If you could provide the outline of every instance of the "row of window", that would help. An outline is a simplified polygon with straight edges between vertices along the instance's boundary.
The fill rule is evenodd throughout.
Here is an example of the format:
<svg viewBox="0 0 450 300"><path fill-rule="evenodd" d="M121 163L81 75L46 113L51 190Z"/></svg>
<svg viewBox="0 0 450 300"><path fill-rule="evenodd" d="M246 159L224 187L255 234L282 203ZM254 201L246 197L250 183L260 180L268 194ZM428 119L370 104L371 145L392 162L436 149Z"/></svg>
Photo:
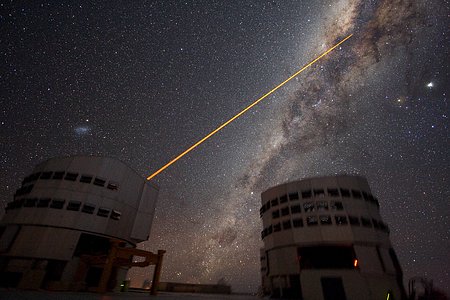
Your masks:
<svg viewBox="0 0 450 300"><path fill-rule="evenodd" d="M325 189L315 189L303 190L300 192L294 192L285 194L281 196L268 201L263 205L260 210L261 214L268 210L272 207L285 203L289 201L297 201L301 199L310 199L313 197L324 197L327 195L330 197L352 198L359 199L363 199L372 203L379 207L378 200L372 194L362 191L352 189L336 188L329 188Z"/></svg>
<svg viewBox="0 0 450 300"><path fill-rule="evenodd" d="M113 209L108 208L100 207L96 210L96 205L89 203L82 203L81 201L77 201L73 200L67 201L64 199L52 198L24 198L26 199L15 200L7 204L6 211L7 211L24 207L50 208L57 209L65 209L71 211L80 211L84 213L91 214L97 213L95 214L102 217L108 218L108 217L114 220L120 220L121 216L121 212Z"/></svg>
<svg viewBox="0 0 450 300"><path fill-rule="evenodd" d="M32 174L26 177L22 182L22 187L17 190L15 195L18 196L24 195L30 193L34 184L26 185L25 184L37 181L38 180L57 180L78 181L82 183L91 184L102 187L105 187L111 190L118 190L119 186L117 182L110 181L107 183L105 179L84 174L79 175L78 173L60 171L56 172L50 171L45 171Z"/></svg>
<svg viewBox="0 0 450 300"><path fill-rule="evenodd" d="M341 215L335 215L333 219L331 215L323 215L317 216L315 215L306 217L306 225L311 227L320 225L326 226L330 225L343 226L349 225L354 226L361 226L369 228L374 228L384 232L389 233L389 229L387 225L381 221L372 218L364 217L351 216ZM269 226L262 231L261 230L261 235L262 239L274 232L278 232L282 230L289 230L292 228L299 228L304 227L304 222L303 218L296 218L291 220L289 219Z"/></svg>
<svg viewBox="0 0 450 300"><path fill-rule="evenodd" d="M314 202L307 202L303 203L303 211L301 204L297 204L289 206L284 207L280 209L276 209L272 211L272 218L276 219L282 216L286 216L290 214L298 214L303 212L308 213L318 211L324 211L333 210L340 211L344 209L342 201L316 201ZM264 212L260 211L261 218Z"/></svg>

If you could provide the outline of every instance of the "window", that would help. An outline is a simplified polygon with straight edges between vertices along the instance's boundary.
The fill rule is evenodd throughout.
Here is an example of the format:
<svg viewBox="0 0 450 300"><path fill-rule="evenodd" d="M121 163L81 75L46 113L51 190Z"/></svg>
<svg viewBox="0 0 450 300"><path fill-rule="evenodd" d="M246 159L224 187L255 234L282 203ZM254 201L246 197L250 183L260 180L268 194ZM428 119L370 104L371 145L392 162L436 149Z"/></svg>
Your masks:
<svg viewBox="0 0 450 300"><path fill-rule="evenodd" d="M100 216L105 217L109 217L110 210L109 209L100 207L98 210L97 215Z"/></svg>
<svg viewBox="0 0 450 300"><path fill-rule="evenodd" d="M317 197L324 197L325 195L325 193L323 189L315 189L314 192L314 196Z"/></svg>
<svg viewBox="0 0 450 300"><path fill-rule="evenodd" d="M372 227L372 222L371 224L370 218L362 217L361 218L361 222L362 226L367 227Z"/></svg>
<svg viewBox="0 0 450 300"><path fill-rule="evenodd" d="M36 173L35 173L29 176L29 180L30 182L38 180L41 174L40 172Z"/></svg>
<svg viewBox="0 0 450 300"><path fill-rule="evenodd" d="M299 218L296 219L294 219L292 220L293 226L293 227L297 228L305 226L303 224L303 219Z"/></svg>
<svg viewBox="0 0 450 300"><path fill-rule="evenodd" d="M260 217L262 217L265 211L265 206L262 206L260 209Z"/></svg>
<svg viewBox="0 0 450 300"><path fill-rule="evenodd" d="M51 201L50 208L61 209L64 207L65 201L64 199L54 199Z"/></svg>
<svg viewBox="0 0 450 300"><path fill-rule="evenodd" d="M286 203L288 200L287 195L285 194L281 196L280 197L280 203Z"/></svg>
<svg viewBox="0 0 450 300"><path fill-rule="evenodd" d="M368 200L368 193L363 191L362 194L364 199L367 200Z"/></svg>
<svg viewBox="0 0 450 300"><path fill-rule="evenodd" d="M81 175L80 179L79 181L83 183L87 183L90 184L92 182L93 176L85 175Z"/></svg>
<svg viewBox="0 0 450 300"><path fill-rule="evenodd" d="M304 190L306 191L302 191L302 197L303 199L307 199L312 197L312 193L311 190Z"/></svg>
<svg viewBox="0 0 450 300"><path fill-rule="evenodd" d="M281 215L284 216L289 215L289 207L285 207L281 209Z"/></svg>
<svg viewBox="0 0 450 300"><path fill-rule="evenodd" d="M265 229L261 231L261 239L265 239L264 238L266 234L266 230Z"/></svg>
<svg viewBox="0 0 450 300"><path fill-rule="evenodd" d="M65 177L64 179L67 180L72 181L76 181L77 177L78 177L78 173L70 173L68 172Z"/></svg>
<svg viewBox="0 0 450 300"><path fill-rule="evenodd" d="M119 184L115 182L110 181L107 186L108 189L113 190L118 190Z"/></svg>
<svg viewBox="0 0 450 300"><path fill-rule="evenodd" d="M344 215L336 215L335 218L336 225L346 225L348 224L347 217Z"/></svg>
<svg viewBox="0 0 450 300"><path fill-rule="evenodd" d="M328 210L328 202L326 201L318 201L316 204L318 212L319 211L323 211Z"/></svg>
<svg viewBox="0 0 450 300"><path fill-rule="evenodd" d="M37 202L37 198L29 198L24 200L24 205L22 206L27 207L35 207Z"/></svg>
<svg viewBox="0 0 450 300"><path fill-rule="evenodd" d="M55 179L59 180L63 179L65 172L61 171L57 172L56 171L53 175L53 179Z"/></svg>
<svg viewBox="0 0 450 300"><path fill-rule="evenodd" d="M273 232L273 228L271 224L268 228L267 226L267 235L269 235Z"/></svg>
<svg viewBox="0 0 450 300"><path fill-rule="evenodd" d="M120 220L121 214L121 212L114 210L112 210L110 218L114 220Z"/></svg>
<svg viewBox="0 0 450 300"><path fill-rule="evenodd" d="M92 204L88 203L85 203L82 208L82 212L90 214L93 214L94 211L96 206Z"/></svg>
<svg viewBox="0 0 450 300"><path fill-rule="evenodd" d="M332 197L338 197L340 196L339 191L337 188L328 188L327 191L329 196Z"/></svg>
<svg viewBox="0 0 450 300"><path fill-rule="evenodd" d="M29 194L32 190L34 186L34 184L29 184L31 185L27 185L22 187L17 190L14 196L15 197L24 195Z"/></svg>
<svg viewBox="0 0 450 300"><path fill-rule="evenodd" d="M69 201L69 202L66 209L72 211L79 211L79 210L81 206L81 202L79 201Z"/></svg>
<svg viewBox="0 0 450 300"><path fill-rule="evenodd" d="M384 232L389 233L390 231L388 225L381 221L379 221L380 230Z"/></svg>
<svg viewBox="0 0 450 300"><path fill-rule="evenodd" d="M342 197L350 197L350 191L347 189L345 189L341 188L340 190Z"/></svg>
<svg viewBox="0 0 450 300"><path fill-rule="evenodd" d="M278 223L273 226L273 230L274 232L278 232L281 231L281 225L282 224Z"/></svg>
<svg viewBox="0 0 450 300"><path fill-rule="evenodd" d="M306 212L311 212L315 211L315 206L313 202L305 202L303 205L305 213Z"/></svg>
<svg viewBox="0 0 450 300"><path fill-rule="evenodd" d="M376 229L377 229L381 228L379 226L379 222L375 219L372 218L373 227Z"/></svg>
<svg viewBox="0 0 450 300"><path fill-rule="evenodd" d="M37 202L37 207L48 207L51 200L50 198L43 198L39 199L38 204Z"/></svg>
<svg viewBox="0 0 450 300"><path fill-rule="evenodd" d="M308 216L307 219L307 225L309 226L313 226L318 225L318 218L315 216Z"/></svg>
<svg viewBox="0 0 450 300"><path fill-rule="evenodd" d="M373 197L373 203L379 208L380 207L378 199L375 197Z"/></svg>
<svg viewBox="0 0 450 300"><path fill-rule="evenodd" d="M285 220L287 221L284 221L282 225L283 225L283 229L286 230L291 228L292 227L291 222L290 220Z"/></svg>
<svg viewBox="0 0 450 300"><path fill-rule="evenodd" d="M293 192L295 193L289 193L289 198L291 201L298 200L299 200L299 197L298 192Z"/></svg>
<svg viewBox="0 0 450 300"><path fill-rule="evenodd" d="M49 171L47 172L42 172L40 178L41 179L51 179L53 172Z"/></svg>
<svg viewBox="0 0 450 300"><path fill-rule="evenodd" d="M352 246L315 246L313 247L304 247L298 248L298 255L301 259L300 260L300 269L354 269L354 261L356 257Z"/></svg>
<svg viewBox="0 0 450 300"><path fill-rule="evenodd" d="M354 216L348 216L349 221L350 225L355 226L360 226L360 222L358 217Z"/></svg>
<svg viewBox="0 0 450 300"><path fill-rule="evenodd" d="M342 202L338 201L331 201L330 205L332 210L342 210L344 209L343 206Z"/></svg>
<svg viewBox="0 0 450 300"><path fill-rule="evenodd" d="M276 198L272 200L271 201L271 205L272 207L278 205L278 199Z"/></svg>
<svg viewBox="0 0 450 300"><path fill-rule="evenodd" d="M272 212L272 218L275 219L280 217L280 211L278 210L276 210Z"/></svg>
<svg viewBox="0 0 450 300"><path fill-rule="evenodd" d="M320 223L322 225L331 225L332 223L331 217L329 216L327 216L323 215L319 217Z"/></svg>
<svg viewBox="0 0 450 300"><path fill-rule="evenodd" d="M294 205L292 206L291 207L291 213L293 214L297 213L301 213L301 205Z"/></svg>
<svg viewBox="0 0 450 300"><path fill-rule="evenodd" d="M355 190L351 190L353 198L357 199L361 199L362 197L362 195L360 191Z"/></svg>
<svg viewBox="0 0 450 300"><path fill-rule="evenodd" d="M269 210L271 208L271 204L270 201L267 201L265 207L266 205L266 210Z"/></svg>
<svg viewBox="0 0 450 300"><path fill-rule="evenodd" d="M99 186L103 187L105 185L106 181L102 179L96 177L94 180L93 184Z"/></svg>

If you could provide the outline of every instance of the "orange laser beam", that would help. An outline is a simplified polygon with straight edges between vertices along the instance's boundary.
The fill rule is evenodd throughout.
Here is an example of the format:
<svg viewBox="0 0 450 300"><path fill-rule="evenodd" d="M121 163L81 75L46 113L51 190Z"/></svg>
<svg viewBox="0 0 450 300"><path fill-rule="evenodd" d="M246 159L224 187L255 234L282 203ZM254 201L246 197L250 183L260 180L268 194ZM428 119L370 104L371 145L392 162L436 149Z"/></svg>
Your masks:
<svg viewBox="0 0 450 300"><path fill-rule="evenodd" d="M165 165L151 175L147 177L147 180L150 180L157 175L188 153L208 139L222 129L239 117L249 110L254 106L269 96L288 82L294 78L305 70L310 67L318 61L336 48L350 38L354 34L350 34L339 42L318 56L313 60L304 66L299 70L265 94L234 116L201 139L183 152L174 158Z"/></svg>

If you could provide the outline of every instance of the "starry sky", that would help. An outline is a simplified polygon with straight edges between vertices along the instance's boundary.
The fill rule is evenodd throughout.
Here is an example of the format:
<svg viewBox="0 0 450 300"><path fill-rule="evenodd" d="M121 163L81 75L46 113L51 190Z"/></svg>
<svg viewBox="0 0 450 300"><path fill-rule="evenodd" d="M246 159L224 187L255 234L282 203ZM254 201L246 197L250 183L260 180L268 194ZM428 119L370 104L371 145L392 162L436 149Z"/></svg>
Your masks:
<svg viewBox="0 0 450 300"><path fill-rule="evenodd" d="M449 155L450 5L448 1L407 0L241 1L185 1L33 1L0 3L0 200L4 206L36 164L54 156L84 154L111 156L122 160L143 176L147 176L296 71L307 62L350 33L355 35L329 55L155 178L160 192L150 239L139 247L152 251L167 249L161 280L197 283L215 283L222 278L237 291L254 292L260 284L259 257L261 223L259 213L261 192L277 184L306 177L347 173L366 176L381 205L381 215L391 229L391 239L403 267L405 278L424 276L434 280L434 285L450 293ZM143 269L131 272L131 279L139 283L149 277Z"/></svg>

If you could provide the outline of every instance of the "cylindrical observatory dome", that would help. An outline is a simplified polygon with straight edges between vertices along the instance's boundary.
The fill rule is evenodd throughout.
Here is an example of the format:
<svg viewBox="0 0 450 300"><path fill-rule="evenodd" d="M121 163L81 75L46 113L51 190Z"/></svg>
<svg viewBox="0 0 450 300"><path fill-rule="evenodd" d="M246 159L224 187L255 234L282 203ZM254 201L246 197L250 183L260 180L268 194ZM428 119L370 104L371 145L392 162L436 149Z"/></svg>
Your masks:
<svg viewBox="0 0 450 300"><path fill-rule="evenodd" d="M135 248L137 243L147 240L150 232L159 188L143 178L122 162L112 158L88 156L73 156L50 159L36 166L31 174L24 179L21 186L14 195L14 200L8 203L5 216L0 223L0 274L3 286L31 289L44 288L59 290L91 290L98 286L102 273L102 268L99 258L108 255L114 242L126 248ZM118 266L113 271L113 277L119 282L125 277L127 268Z"/></svg>
<svg viewBox="0 0 450 300"><path fill-rule="evenodd" d="M260 252L262 281L264 293L269 294L276 298L315 299L321 300L338 299L400 299L404 296L401 267L389 239L389 229L380 216L378 200L372 195L367 180L359 176L336 176L311 178L282 184L271 188L262 193L262 206L260 210L263 226L261 234L264 245Z"/></svg>

